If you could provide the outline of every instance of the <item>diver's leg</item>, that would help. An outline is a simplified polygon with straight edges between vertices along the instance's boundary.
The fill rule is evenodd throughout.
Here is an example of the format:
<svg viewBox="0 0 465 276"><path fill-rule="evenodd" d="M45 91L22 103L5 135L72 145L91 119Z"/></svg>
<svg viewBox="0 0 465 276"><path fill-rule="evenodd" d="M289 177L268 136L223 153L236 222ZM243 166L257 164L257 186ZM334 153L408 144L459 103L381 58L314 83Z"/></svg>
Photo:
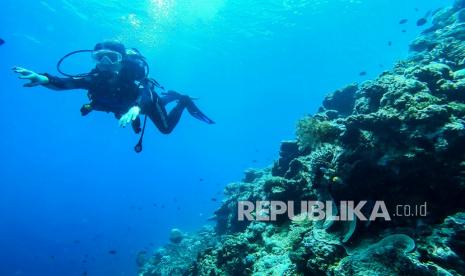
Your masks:
<svg viewBox="0 0 465 276"><path fill-rule="evenodd" d="M168 95L164 94L164 95L160 97L161 103L162 104L165 106L170 103L179 99L178 97L172 95Z"/></svg>
<svg viewBox="0 0 465 276"><path fill-rule="evenodd" d="M156 97L153 101L147 108L145 112L146 114L151 120L159 130L161 132L165 134L169 134L169 127L167 119L167 115L165 107L162 104L159 97L157 95Z"/></svg>
<svg viewBox="0 0 465 276"><path fill-rule="evenodd" d="M193 100L196 100L186 95L181 94L175 91L171 90L163 94L164 95L161 99L163 103L164 107L165 106L170 102L177 100L181 102L184 102L184 104L188 111L191 115L192 116L197 119L203 121L208 124L214 124L215 122L206 116L195 104Z"/></svg>
<svg viewBox="0 0 465 276"><path fill-rule="evenodd" d="M164 106L165 104L165 106L170 103L177 100L181 100L185 96L175 91L171 90L162 93L161 101Z"/></svg>
<svg viewBox="0 0 465 276"><path fill-rule="evenodd" d="M188 96L180 94L176 92L175 97L172 95L171 101L177 100L178 101L175 107L168 113L167 112L165 106L166 105L163 101L161 97L156 94L151 92L151 103L146 113L156 126L162 133L167 134L171 133L176 126L179 122L185 108L194 117L209 124L214 124L214 121L213 121L200 111L200 110L194 103L192 99Z"/></svg>
<svg viewBox="0 0 465 276"><path fill-rule="evenodd" d="M178 101L178 102L174 108L172 108L168 115L167 119L169 127L168 130L170 132L176 127L179 122L183 112L185 110L186 106L185 102L183 101Z"/></svg>
<svg viewBox="0 0 465 276"><path fill-rule="evenodd" d="M182 114L186 106L185 100L179 100L176 106L167 114L165 107L158 96L155 96L153 104L146 113L152 121L156 126L162 133L167 134L171 133L176 126L180 120Z"/></svg>

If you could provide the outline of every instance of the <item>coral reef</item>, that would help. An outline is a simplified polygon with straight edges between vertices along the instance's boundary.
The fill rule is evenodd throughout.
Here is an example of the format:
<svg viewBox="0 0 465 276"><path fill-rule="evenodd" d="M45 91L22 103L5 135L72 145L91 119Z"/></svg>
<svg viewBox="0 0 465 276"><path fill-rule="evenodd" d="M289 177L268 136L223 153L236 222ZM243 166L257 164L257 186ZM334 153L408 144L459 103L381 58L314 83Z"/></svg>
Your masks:
<svg viewBox="0 0 465 276"><path fill-rule="evenodd" d="M281 146L280 157L271 168L247 171L244 180L227 186L221 207L215 213L216 227L193 236L185 235L163 248L153 256L140 262L140 275L405 275L465 275L465 174L465 0L457 0L453 7L443 9L435 14L432 27L423 32L411 45L412 55L374 80L348 86L327 96L317 114L303 118L297 123L297 141L285 141ZM368 209L382 200L391 214L390 220L362 221L356 218L343 221L328 218L322 221L310 220L299 209L292 220L285 214L278 215L274 221L238 221L238 201L271 201L330 201L333 216L343 213L342 201L366 202L360 213L369 216ZM392 215L398 206L423 206L428 213L422 216Z"/></svg>
<svg viewBox="0 0 465 276"><path fill-rule="evenodd" d="M182 240L184 238L184 234L179 229L175 228L171 230L170 235L170 240L172 243L179 244Z"/></svg>
<svg viewBox="0 0 465 276"><path fill-rule="evenodd" d="M199 253L216 244L217 240L215 232L213 228L209 226L205 226L200 231L194 234L184 234L178 229L173 229L170 234L171 243L160 248L154 253L149 255L148 252L143 251L138 254L137 258L137 262L140 271L138 275L143 276L179 275L194 274L195 268L193 265Z"/></svg>

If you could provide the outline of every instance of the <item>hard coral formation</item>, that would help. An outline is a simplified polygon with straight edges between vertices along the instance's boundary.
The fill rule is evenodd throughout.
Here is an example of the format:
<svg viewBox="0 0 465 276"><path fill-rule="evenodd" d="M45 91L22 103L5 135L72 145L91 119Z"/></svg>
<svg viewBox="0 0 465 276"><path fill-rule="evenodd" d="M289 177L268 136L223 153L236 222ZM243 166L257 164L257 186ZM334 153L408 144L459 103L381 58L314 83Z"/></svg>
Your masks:
<svg viewBox="0 0 465 276"><path fill-rule="evenodd" d="M465 213L465 156L465 0L458 0L453 7L443 9L434 15L433 26L424 32L411 46L412 55L374 80L348 86L327 96L317 114L303 118L297 125L297 141L287 141L282 144L279 158L270 169L247 171L244 181L228 185L225 189L225 198L215 214L216 228L193 236L187 235L163 248L151 258L142 262L140 275L405 275L465 275ZM341 211L340 201L365 201L368 207L373 206L375 201L383 200L391 212L400 204L418 205L426 203L428 211L427 216L391 216L392 221L378 220L370 223L354 220L345 222L328 219L318 222L302 219L291 221L286 214L278 216L274 222L238 221L238 201L253 201L275 200L299 202L313 200L333 202L333 216ZM367 215L367 209L361 209L362 214Z"/></svg>
<svg viewBox="0 0 465 276"><path fill-rule="evenodd" d="M182 240L184 238L184 234L179 229L175 228L171 230L170 235L170 240L172 243L179 244Z"/></svg>
<svg viewBox="0 0 465 276"><path fill-rule="evenodd" d="M139 276L154 276L171 275L175 276L186 275L191 275L195 274L195 266L193 265L196 260L198 254L215 245L217 240L213 227L206 226L196 234L182 234L179 229L175 229L170 233L177 238L172 239L172 243L166 245L158 249L150 256L144 251L138 254Z"/></svg>

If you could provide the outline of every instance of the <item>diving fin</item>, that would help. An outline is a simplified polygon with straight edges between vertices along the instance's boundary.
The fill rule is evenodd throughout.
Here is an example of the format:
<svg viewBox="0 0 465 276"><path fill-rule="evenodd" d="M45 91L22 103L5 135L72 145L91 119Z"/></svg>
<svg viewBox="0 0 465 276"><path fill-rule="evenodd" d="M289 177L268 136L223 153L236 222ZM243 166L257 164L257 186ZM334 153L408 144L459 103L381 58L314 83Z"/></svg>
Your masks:
<svg viewBox="0 0 465 276"><path fill-rule="evenodd" d="M194 103L193 100L196 100L196 98L193 98L186 95L183 95L175 91L170 90L170 91L163 93L162 92L163 97L162 99L163 103L167 103L176 100L182 101L185 103L187 111L195 118L204 122L208 124L215 124L215 122L209 118L202 112L200 110Z"/></svg>
<svg viewBox="0 0 465 276"><path fill-rule="evenodd" d="M186 100L186 108L190 115L197 119L202 121L208 124L215 124L215 122L206 116L194 103L190 98L187 102Z"/></svg>

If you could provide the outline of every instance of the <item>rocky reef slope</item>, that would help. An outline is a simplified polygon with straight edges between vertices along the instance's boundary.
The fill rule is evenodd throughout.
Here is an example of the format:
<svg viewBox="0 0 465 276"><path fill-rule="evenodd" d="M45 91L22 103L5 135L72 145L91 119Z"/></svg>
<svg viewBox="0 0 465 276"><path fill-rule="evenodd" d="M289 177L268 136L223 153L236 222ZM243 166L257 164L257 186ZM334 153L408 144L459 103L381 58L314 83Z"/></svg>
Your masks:
<svg viewBox="0 0 465 276"><path fill-rule="evenodd" d="M221 207L215 213L216 227L177 239L154 254L140 259L140 276L168 275L465 275L465 212L465 169L465 0L458 0L453 7L435 13L432 26L411 44L412 56L374 80L350 85L327 96L318 113L300 120L297 129L297 140L282 142L280 159L268 169L247 171L244 180L227 186ZM363 214L378 201L382 200L391 214L391 220L378 219L370 222L357 219L345 221L326 220L316 221L307 219L291 220L284 213L273 222L238 221L238 201L253 201L334 201L333 214L342 212L341 201L366 201L366 208L360 210ZM392 214L400 206L426 206L427 215L399 216Z"/></svg>

